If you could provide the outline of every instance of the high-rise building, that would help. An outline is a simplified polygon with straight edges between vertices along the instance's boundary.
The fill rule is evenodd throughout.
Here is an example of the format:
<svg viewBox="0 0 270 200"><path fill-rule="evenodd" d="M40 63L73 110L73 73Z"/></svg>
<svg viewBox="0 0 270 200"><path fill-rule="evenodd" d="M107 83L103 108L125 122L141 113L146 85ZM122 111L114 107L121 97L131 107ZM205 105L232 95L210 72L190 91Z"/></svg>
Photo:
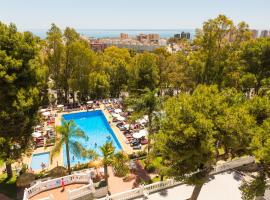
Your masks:
<svg viewBox="0 0 270 200"><path fill-rule="evenodd" d="M183 38L187 39L190 39L190 33L188 32L182 32L181 35L181 39L185 39Z"/></svg>
<svg viewBox="0 0 270 200"><path fill-rule="evenodd" d="M262 30L261 33L260 37L269 37L269 31L267 30Z"/></svg>
<svg viewBox="0 0 270 200"><path fill-rule="evenodd" d="M180 39L181 38L181 34L174 34L174 38L176 39Z"/></svg>
<svg viewBox="0 0 270 200"><path fill-rule="evenodd" d="M160 39L160 35L158 34L148 34L148 40L151 42L158 42Z"/></svg>
<svg viewBox="0 0 270 200"><path fill-rule="evenodd" d="M120 39L128 39L128 34L124 33L120 33Z"/></svg>
<svg viewBox="0 0 270 200"><path fill-rule="evenodd" d="M252 35L253 38L258 38L259 31L255 29L253 29L252 31L251 29Z"/></svg>
<svg viewBox="0 0 270 200"><path fill-rule="evenodd" d="M147 40L148 38L146 34L141 34L137 35L137 40L141 42L143 42Z"/></svg>

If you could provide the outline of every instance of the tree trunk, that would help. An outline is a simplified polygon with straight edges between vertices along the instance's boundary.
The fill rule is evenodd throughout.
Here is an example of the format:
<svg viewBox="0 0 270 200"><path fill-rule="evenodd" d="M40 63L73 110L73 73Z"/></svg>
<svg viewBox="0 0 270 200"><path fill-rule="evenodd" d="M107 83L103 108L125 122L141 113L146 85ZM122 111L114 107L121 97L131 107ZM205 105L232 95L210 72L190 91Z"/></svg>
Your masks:
<svg viewBox="0 0 270 200"><path fill-rule="evenodd" d="M204 185L196 185L194 188L191 198L188 200L197 200L198 197L203 186Z"/></svg>
<svg viewBox="0 0 270 200"><path fill-rule="evenodd" d="M70 160L69 147L68 140L66 143L66 152L67 158L68 172L70 176L71 174L71 169L70 164Z"/></svg>
<svg viewBox="0 0 270 200"><path fill-rule="evenodd" d="M104 168L105 179L106 185L108 188L108 167L105 163Z"/></svg>
<svg viewBox="0 0 270 200"><path fill-rule="evenodd" d="M10 178L14 175L13 174L11 163L7 162L6 161L6 165L7 177Z"/></svg>
<svg viewBox="0 0 270 200"><path fill-rule="evenodd" d="M160 175L160 181L163 181L164 179L164 175Z"/></svg>

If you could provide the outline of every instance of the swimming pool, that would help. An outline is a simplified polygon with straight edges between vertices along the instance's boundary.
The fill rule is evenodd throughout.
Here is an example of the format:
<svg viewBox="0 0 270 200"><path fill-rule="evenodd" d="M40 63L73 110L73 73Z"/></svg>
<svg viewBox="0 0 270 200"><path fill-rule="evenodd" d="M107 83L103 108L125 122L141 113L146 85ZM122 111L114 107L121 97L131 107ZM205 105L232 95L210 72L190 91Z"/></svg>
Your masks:
<svg viewBox="0 0 270 200"><path fill-rule="evenodd" d="M45 153L33 154L32 157L31 166L32 170L40 170L42 169L42 165L41 167L42 163L44 163L47 169L49 165L50 153L48 152L43 152Z"/></svg>
<svg viewBox="0 0 270 200"><path fill-rule="evenodd" d="M119 151L123 149L122 148L119 142L109 124L106 118L101 110L100 110L95 111L83 112L78 113L68 114L63 115L63 119L66 120L72 120L76 123L77 127L81 129L88 136L88 140L80 139L75 139L78 141L86 148L95 150L100 156L102 155L100 149L100 147L108 141L112 141L113 144L115 148L115 151ZM89 159L83 158L79 158L75 156L70 151L70 157L71 165L75 165L79 162L81 163L85 163L89 161ZM67 165L65 145L63 147L64 163L65 167Z"/></svg>

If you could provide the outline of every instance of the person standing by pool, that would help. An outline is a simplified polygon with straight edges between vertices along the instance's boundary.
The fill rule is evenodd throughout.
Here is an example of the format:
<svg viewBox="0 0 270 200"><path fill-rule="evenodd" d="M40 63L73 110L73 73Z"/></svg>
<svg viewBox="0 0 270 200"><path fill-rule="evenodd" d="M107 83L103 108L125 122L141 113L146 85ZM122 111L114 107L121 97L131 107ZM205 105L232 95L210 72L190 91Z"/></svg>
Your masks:
<svg viewBox="0 0 270 200"><path fill-rule="evenodd" d="M61 181L62 193L65 189L65 185L64 180L62 177Z"/></svg>

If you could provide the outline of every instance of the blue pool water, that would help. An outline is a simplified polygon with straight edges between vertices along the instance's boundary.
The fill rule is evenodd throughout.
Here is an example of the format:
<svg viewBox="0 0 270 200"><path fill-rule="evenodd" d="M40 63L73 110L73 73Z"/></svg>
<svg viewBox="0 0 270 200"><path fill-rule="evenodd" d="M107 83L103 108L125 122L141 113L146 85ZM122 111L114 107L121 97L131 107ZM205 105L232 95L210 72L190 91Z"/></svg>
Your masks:
<svg viewBox="0 0 270 200"><path fill-rule="evenodd" d="M41 170L42 168L41 166L42 162L46 165L46 169L49 165L50 154L49 152L45 152L45 153L34 154L32 155L31 168L34 170Z"/></svg>
<svg viewBox="0 0 270 200"><path fill-rule="evenodd" d="M96 151L100 156L102 155L100 149L100 147L108 141L112 141L115 148L115 151L120 151L122 148L119 142L109 124L102 111L98 110L99 111L79 112L81 113L67 114L63 115L64 120L72 120L76 123L77 127L81 129L88 136L88 140L82 139L80 139L76 138L76 140L82 144L86 149L92 149ZM85 163L89 161L89 159L85 158L81 158L77 157L72 154L72 151L70 151L70 157L71 165L75 165L79 162L81 163ZM66 166L67 165L65 144L63 147L64 161L64 165ZM73 141L74 139L71 138Z"/></svg>

